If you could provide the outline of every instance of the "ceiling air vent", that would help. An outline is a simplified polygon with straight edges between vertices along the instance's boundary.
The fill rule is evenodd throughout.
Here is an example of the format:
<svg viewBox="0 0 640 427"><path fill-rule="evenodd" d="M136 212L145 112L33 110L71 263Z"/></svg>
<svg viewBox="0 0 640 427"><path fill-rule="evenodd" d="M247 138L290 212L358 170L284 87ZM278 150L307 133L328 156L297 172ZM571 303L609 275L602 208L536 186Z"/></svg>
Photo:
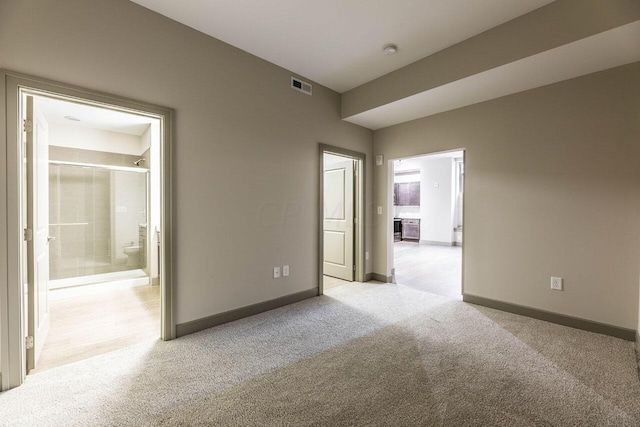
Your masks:
<svg viewBox="0 0 640 427"><path fill-rule="evenodd" d="M312 95L312 85L294 77L291 77L291 88L302 92L309 95Z"/></svg>

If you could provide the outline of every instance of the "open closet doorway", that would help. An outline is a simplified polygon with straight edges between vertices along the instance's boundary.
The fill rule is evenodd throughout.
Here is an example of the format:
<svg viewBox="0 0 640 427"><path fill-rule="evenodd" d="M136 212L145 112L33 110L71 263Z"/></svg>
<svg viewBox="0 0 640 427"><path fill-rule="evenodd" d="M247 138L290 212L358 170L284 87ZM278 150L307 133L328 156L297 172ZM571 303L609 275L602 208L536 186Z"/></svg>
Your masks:
<svg viewBox="0 0 640 427"><path fill-rule="evenodd" d="M390 202L393 214L393 227L390 239L392 245L394 282L420 290L461 300L462 288L462 264L464 173L464 151L454 151L450 152L399 159L392 161L393 190Z"/></svg>
<svg viewBox="0 0 640 427"><path fill-rule="evenodd" d="M16 264L8 263L8 276L23 285L15 290L11 279L1 290L8 295L9 309L1 319L8 333L3 337L2 390L21 384L27 374L52 368L143 342L174 338L170 273L170 181L168 164L170 111L134 104L137 108L128 107L129 102L5 73L8 105L16 105L16 110L7 109L7 152L8 187L20 190L10 194L18 210L9 213L8 224L21 232L19 246L10 240L9 253L15 255ZM14 164L12 158L23 160Z"/></svg>
<svg viewBox="0 0 640 427"><path fill-rule="evenodd" d="M364 281L364 259L363 255L364 241L363 202L364 192L364 154L327 146L321 145L321 202L320 259L320 294L325 290L347 284L354 281Z"/></svg>

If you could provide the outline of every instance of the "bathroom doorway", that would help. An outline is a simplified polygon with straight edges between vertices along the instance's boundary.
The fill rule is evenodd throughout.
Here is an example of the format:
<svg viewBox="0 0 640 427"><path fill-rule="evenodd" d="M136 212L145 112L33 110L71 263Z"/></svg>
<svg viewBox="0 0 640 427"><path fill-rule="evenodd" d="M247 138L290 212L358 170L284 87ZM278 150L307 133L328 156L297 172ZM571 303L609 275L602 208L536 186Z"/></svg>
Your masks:
<svg viewBox="0 0 640 427"><path fill-rule="evenodd" d="M9 308L2 319L8 333L3 335L2 390L21 384L26 374L41 371L136 344L144 340L172 339L175 335L172 315L170 202L170 110L144 105L13 74L5 73L7 105L18 105L16 111L7 110L7 153L8 187L20 189L14 194L8 193L19 210L7 221L22 230L21 243L17 248L9 239L9 252L16 254L16 264L8 263L8 276L17 278L25 292L13 288L10 279L5 289ZM12 163L11 158L21 158L22 162Z"/></svg>
<svg viewBox="0 0 640 427"><path fill-rule="evenodd" d="M33 136L27 146L28 154L34 155L33 168L27 167L25 212L30 213L28 202L32 199L40 221L48 230L43 255L48 257L48 273L40 268L35 274L42 289L37 302L41 311L34 316L33 323L49 323L36 333L26 324L31 336L39 336L32 355L27 357L27 373L38 372L118 349L146 340L160 338L160 294L158 275L157 235L159 214L159 187L150 178L150 172L157 159L159 124L158 119L36 94L24 94L23 99L30 107L34 122ZM36 188L28 184L31 168L37 174L48 172L48 180L41 177ZM39 147L40 153L29 153L30 146ZM38 164L48 162L48 170ZM26 271L32 271L27 260Z"/></svg>

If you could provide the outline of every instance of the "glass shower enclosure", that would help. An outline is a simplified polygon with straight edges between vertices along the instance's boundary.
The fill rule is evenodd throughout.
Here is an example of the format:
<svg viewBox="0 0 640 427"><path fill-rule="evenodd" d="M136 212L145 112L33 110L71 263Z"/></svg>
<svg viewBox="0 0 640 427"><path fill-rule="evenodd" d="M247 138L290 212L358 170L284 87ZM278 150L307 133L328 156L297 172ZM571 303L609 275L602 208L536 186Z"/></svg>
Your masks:
<svg viewBox="0 0 640 427"><path fill-rule="evenodd" d="M148 274L147 264L148 170L110 166L78 164L67 162L50 161L49 180L49 234L56 239L50 242L50 288L54 288L106 281L111 277L140 277Z"/></svg>

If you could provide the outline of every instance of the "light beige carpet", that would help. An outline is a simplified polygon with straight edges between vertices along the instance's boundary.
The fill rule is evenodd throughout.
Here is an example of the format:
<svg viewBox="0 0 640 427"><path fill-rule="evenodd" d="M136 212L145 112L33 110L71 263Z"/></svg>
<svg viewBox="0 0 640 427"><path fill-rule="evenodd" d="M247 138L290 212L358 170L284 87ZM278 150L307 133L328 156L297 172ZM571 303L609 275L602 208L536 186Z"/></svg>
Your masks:
<svg viewBox="0 0 640 427"><path fill-rule="evenodd" d="M0 425L115 425L334 426L339 425L424 426L640 426L640 384L633 343L475 306L400 286L353 283L331 289L326 295L169 342L151 342L31 376L22 387L0 394Z"/></svg>

